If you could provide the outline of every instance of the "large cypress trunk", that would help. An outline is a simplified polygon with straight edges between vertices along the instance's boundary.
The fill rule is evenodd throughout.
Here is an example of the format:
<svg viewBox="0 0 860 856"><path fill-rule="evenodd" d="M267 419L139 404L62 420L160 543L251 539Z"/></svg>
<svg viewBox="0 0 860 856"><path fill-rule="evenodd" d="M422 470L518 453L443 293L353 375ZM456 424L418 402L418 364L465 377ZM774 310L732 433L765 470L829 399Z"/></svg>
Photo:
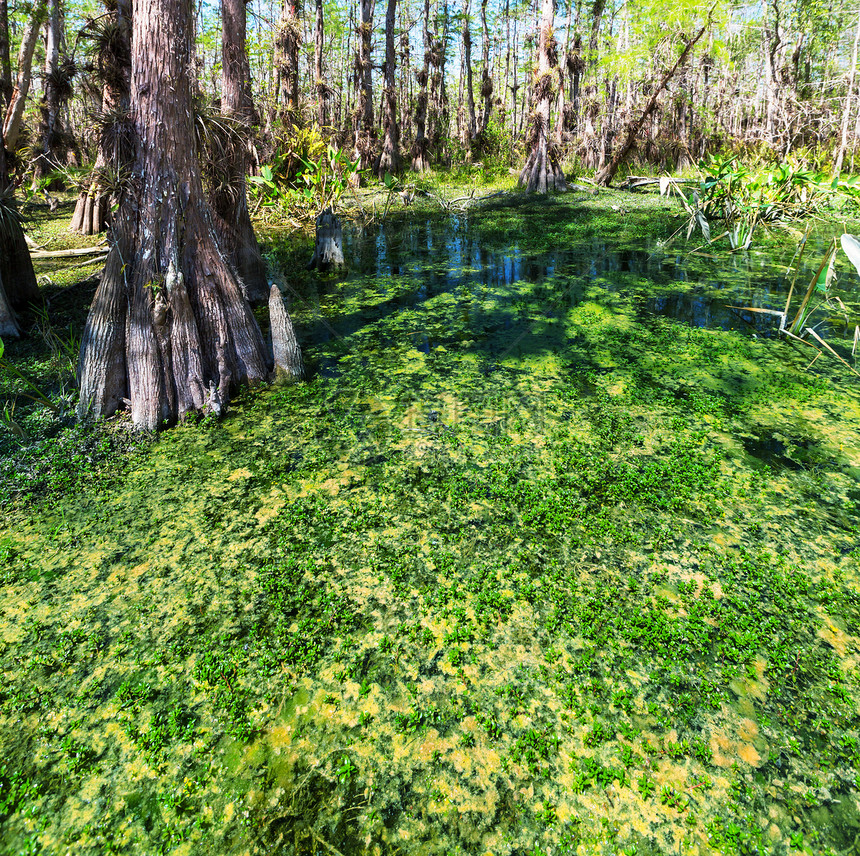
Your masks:
<svg viewBox="0 0 860 856"><path fill-rule="evenodd" d="M242 133L231 136L225 161L220 168L224 171L223 180L213 192L211 201L218 216L223 247L244 285L248 299L256 303L267 300L269 292L266 276L266 269L252 226L247 202L246 173L249 158L247 143L253 119L253 104L251 92L249 62L245 48L246 34L246 12L244 0L222 0L222 112L238 123Z"/></svg>
<svg viewBox="0 0 860 856"><path fill-rule="evenodd" d="M108 416L127 400L134 425L151 430L195 411L220 413L236 383L260 381L268 375L263 339L237 279L222 252L202 183L194 142L192 84L193 14L190 0L135 0L133 16L132 78L131 101L137 148L131 187L124 194L117 215L115 239L87 321L81 345L79 416Z"/></svg>

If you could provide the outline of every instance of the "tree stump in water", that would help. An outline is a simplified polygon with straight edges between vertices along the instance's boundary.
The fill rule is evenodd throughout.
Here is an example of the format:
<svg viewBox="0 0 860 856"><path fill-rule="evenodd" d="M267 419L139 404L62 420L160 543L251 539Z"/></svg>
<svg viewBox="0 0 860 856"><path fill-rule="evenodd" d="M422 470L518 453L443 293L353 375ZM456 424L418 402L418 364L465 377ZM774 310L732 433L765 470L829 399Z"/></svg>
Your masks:
<svg viewBox="0 0 860 856"><path fill-rule="evenodd" d="M320 212L316 219L316 237L314 254L308 265L308 269L316 268L322 272L333 267L340 267L344 265L344 259L342 249L342 231L340 222L332 210L327 208Z"/></svg>
<svg viewBox="0 0 860 856"><path fill-rule="evenodd" d="M294 382L302 379L305 373L301 351L295 333L294 328L277 285L272 284L270 290L269 305L274 361L274 382Z"/></svg>

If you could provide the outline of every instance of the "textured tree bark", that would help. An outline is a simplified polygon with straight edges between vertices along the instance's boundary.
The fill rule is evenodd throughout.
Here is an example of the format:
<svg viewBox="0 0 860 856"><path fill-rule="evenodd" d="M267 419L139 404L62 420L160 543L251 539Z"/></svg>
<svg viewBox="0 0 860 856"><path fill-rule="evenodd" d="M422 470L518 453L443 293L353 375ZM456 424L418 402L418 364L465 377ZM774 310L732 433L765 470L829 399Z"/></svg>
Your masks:
<svg viewBox="0 0 860 856"><path fill-rule="evenodd" d="M294 328L277 285L272 284L269 297L269 306L274 362L274 383L287 383L299 381L305 376L305 372L301 350L295 334Z"/></svg>
<svg viewBox="0 0 860 856"><path fill-rule="evenodd" d="M222 238L222 246L244 286L247 298L253 303L263 303L268 295L266 268L251 222L247 201L246 175L249 159L247 143L254 112L251 92L250 69L246 49L246 9L244 0L222 0L222 112L240 125L244 132L233 139L225 163L221 165L226 179L211 195L211 203L218 217L216 221Z"/></svg>
<svg viewBox="0 0 860 856"><path fill-rule="evenodd" d="M131 102L137 148L132 185L124 194L116 218L115 239L84 330L79 369L80 386L79 417L108 416L128 399L134 425L152 430L194 412L221 412L236 384L265 380L267 369L263 338L237 279L220 248L211 209L206 199L194 146L193 77L193 13L190 0L135 0L133 16L132 77Z"/></svg>
<svg viewBox="0 0 860 856"><path fill-rule="evenodd" d="M37 0L23 33L19 51L17 80L6 113L3 128L3 138L8 151L14 151L20 131L27 97L32 79L32 60L40 28L45 19L47 8L47 0Z"/></svg>
<svg viewBox="0 0 860 856"><path fill-rule="evenodd" d="M399 144L400 132L397 116L397 94L395 84L396 61L394 33L397 0L388 0L386 13L384 81L383 102L383 140L381 153L377 165L377 175L381 180L387 171L393 173L399 170L400 162Z"/></svg>
<svg viewBox="0 0 860 856"><path fill-rule="evenodd" d="M449 40L450 18L449 13L448 0L444 0L442 38L436 40L436 48L433 53L438 57L437 71L434 75L437 96L434 111L428 123L432 129L431 138L434 143L436 161L442 160L444 153L445 138L450 124L450 103L446 83L447 47Z"/></svg>
<svg viewBox="0 0 860 856"><path fill-rule="evenodd" d="M765 139L772 143L776 143L777 134L776 129L781 83L780 85L781 58L783 42L780 30L780 12L777 0L765 3L765 20L763 26L766 101L765 102ZM769 25L767 13L771 6L773 11L773 22Z"/></svg>
<svg viewBox="0 0 860 856"><path fill-rule="evenodd" d="M557 62L555 41L552 34L554 11L554 0L543 0L538 43L538 67L533 80L533 93L534 105L531 121L531 152L521 173L519 183L528 192L546 193L551 190L566 191L566 181L550 139L550 107L555 95L556 66Z"/></svg>
<svg viewBox="0 0 860 856"><path fill-rule="evenodd" d="M331 209L324 209L316 218L316 232L314 253L308 265L309 269L327 270L333 267L340 267L344 265L344 259L342 249L342 230L341 223Z"/></svg>

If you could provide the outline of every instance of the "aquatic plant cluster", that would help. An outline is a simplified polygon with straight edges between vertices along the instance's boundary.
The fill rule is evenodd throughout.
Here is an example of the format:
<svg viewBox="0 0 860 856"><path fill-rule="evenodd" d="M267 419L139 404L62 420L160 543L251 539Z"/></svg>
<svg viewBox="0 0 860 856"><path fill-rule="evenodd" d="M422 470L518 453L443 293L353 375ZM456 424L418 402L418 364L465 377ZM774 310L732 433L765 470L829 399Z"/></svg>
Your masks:
<svg viewBox="0 0 860 856"><path fill-rule="evenodd" d="M701 285L661 276L646 251L675 215L650 199L633 200L622 223L602 199L557 199L483 206L455 223L427 213L349 237L347 278L297 277L291 310L315 373L309 383L246 393L223 422L181 426L129 460L121 483L85 483L73 494L15 507L0 539L0 852L151 853L841 853L855 846L858 833L858 720L860 400L844 369L798 352L763 330L699 328L657 311ZM288 271L306 247L274 246ZM561 247L581 255L541 257ZM506 261L489 263L505 243Z"/></svg>

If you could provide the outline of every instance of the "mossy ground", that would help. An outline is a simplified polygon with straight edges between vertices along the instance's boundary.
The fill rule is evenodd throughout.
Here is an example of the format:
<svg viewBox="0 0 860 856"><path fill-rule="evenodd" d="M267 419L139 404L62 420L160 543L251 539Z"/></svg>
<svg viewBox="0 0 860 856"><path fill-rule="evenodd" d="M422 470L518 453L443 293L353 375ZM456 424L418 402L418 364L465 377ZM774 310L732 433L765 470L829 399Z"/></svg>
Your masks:
<svg viewBox="0 0 860 856"><path fill-rule="evenodd" d="M760 332L699 328L655 313L653 298L704 287L647 269L646 252L676 227L675 212L650 199L604 196L492 202L459 216L454 226L422 208L348 234L349 276L321 278L299 270L311 253L308 240L276 243L312 379L301 385L243 392L224 421L181 425L124 461L113 478L43 483L45 498L8 501L0 549L0 853L739 853L855 853L860 830L858 685L860 404L854 377Z"/></svg>

